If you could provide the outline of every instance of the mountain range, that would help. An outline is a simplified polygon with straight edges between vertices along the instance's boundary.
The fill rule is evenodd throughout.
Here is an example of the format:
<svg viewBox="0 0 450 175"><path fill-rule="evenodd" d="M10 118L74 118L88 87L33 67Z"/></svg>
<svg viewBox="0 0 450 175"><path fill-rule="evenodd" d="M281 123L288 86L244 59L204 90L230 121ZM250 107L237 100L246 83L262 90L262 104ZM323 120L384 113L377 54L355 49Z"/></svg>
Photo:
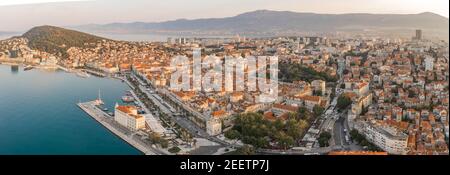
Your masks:
<svg viewBox="0 0 450 175"><path fill-rule="evenodd" d="M363 13L347 14L327 14L303 13L284 11L257 10L231 17L219 18L191 19L193 20L184 19L162 22L144 22L124 23L98 24L93 24L78 26L71 26L71 28L86 32L93 33L130 34L187 34L210 35L232 35L236 34L253 35L277 35L294 34L312 32L320 33L335 32L365 32L369 31L384 32L392 34L402 34L413 35L414 29L422 29L426 35L442 37L442 39L448 38L449 28L449 19L433 13L428 12L416 14L367 14Z"/></svg>

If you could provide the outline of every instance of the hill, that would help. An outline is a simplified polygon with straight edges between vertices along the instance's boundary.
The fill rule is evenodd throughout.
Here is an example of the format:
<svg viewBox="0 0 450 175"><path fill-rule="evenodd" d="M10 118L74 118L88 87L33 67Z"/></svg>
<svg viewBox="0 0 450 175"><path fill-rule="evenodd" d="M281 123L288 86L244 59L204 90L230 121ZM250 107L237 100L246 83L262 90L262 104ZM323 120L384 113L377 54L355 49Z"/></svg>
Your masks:
<svg viewBox="0 0 450 175"><path fill-rule="evenodd" d="M35 49L42 51L46 51L47 52L64 57L68 56L66 52L68 48L73 47L92 47L86 44L89 43L95 43L102 40L107 40L107 39L84 33L72 30L70 30L58 27L50 26L38 26L40 27L35 27L23 34L22 37L28 39L28 44L30 48Z"/></svg>

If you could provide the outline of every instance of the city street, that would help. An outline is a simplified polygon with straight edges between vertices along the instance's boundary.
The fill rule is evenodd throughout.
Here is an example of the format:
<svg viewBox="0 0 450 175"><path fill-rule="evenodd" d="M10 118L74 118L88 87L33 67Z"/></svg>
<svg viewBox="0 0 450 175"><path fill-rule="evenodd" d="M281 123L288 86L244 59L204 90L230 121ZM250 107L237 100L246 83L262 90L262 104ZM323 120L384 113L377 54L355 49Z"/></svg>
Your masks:
<svg viewBox="0 0 450 175"><path fill-rule="evenodd" d="M210 135L206 133L205 129L201 128L197 125L184 116L176 115L174 115L175 109L172 107L160 97L156 94L151 93L153 92L157 92L157 90L150 87L143 81L139 79L139 78L132 74L131 76L130 76L133 80L138 81L139 84L137 85L140 91L144 93L147 99L150 99L158 108L160 110L169 117L170 117L171 121L175 122L176 124L185 129L192 135L198 137L205 138L213 142L220 143L218 144L229 146L235 146L236 148L236 145L231 145L228 143L215 137L211 136ZM158 114L157 117L161 117ZM188 105L183 106L184 107Z"/></svg>

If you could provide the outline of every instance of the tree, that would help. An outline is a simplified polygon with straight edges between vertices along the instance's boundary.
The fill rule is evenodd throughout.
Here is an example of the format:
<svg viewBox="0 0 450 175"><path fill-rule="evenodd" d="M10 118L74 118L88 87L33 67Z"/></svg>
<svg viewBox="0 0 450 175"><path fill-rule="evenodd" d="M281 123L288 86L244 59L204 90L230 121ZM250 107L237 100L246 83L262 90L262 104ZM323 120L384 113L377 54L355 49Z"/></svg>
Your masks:
<svg viewBox="0 0 450 175"><path fill-rule="evenodd" d="M224 134L226 138L233 140L238 139L240 137L240 133L237 131L232 129L227 131L226 130L225 134Z"/></svg>
<svg viewBox="0 0 450 175"><path fill-rule="evenodd" d="M325 72L319 72L310 67L305 66L300 64L295 64L281 63L279 66L280 71L279 74L279 78L284 81L288 82L299 81L297 80L302 80L310 82L316 79L326 80L328 82L333 82L337 81L337 80L336 76L332 76L329 74Z"/></svg>
<svg viewBox="0 0 450 175"><path fill-rule="evenodd" d="M296 120L291 119L286 122L286 131L287 135L291 136L294 140L296 140L300 139L300 138L303 133L303 132L299 124Z"/></svg>
<svg viewBox="0 0 450 175"><path fill-rule="evenodd" d="M310 112L306 107L299 107L297 113L297 118L301 120L305 120L309 121L311 119L312 115Z"/></svg>
<svg viewBox="0 0 450 175"><path fill-rule="evenodd" d="M273 123L273 127L274 126L276 130L282 130L284 126L283 122L279 119L278 119Z"/></svg>
<svg viewBox="0 0 450 175"><path fill-rule="evenodd" d="M347 96L343 94L339 96L337 102L337 108L341 111L345 109L346 108L351 105L352 102L350 98Z"/></svg>
<svg viewBox="0 0 450 175"><path fill-rule="evenodd" d="M303 107L299 107L297 113L300 115L305 115L307 111L307 108Z"/></svg>
<svg viewBox="0 0 450 175"><path fill-rule="evenodd" d="M352 139L352 140L356 140L358 143L360 139L359 136L360 136L357 130L354 129L350 131L350 135Z"/></svg>
<svg viewBox="0 0 450 175"><path fill-rule="evenodd" d="M173 147L168 150L170 153L174 153L175 154L181 151L181 149L180 148L175 146L176 147Z"/></svg>
<svg viewBox="0 0 450 175"><path fill-rule="evenodd" d="M237 149L236 152L237 154L242 155L251 155L255 154L255 150L252 146L248 145L244 145L244 146Z"/></svg>
<svg viewBox="0 0 450 175"><path fill-rule="evenodd" d="M313 113L314 117L319 117L324 112L324 108L318 105L315 105L313 109Z"/></svg>
<svg viewBox="0 0 450 175"><path fill-rule="evenodd" d="M313 94L313 95L318 96L322 96L323 94L322 90L316 90L318 91L314 91Z"/></svg>
<svg viewBox="0 0 450 175"><path fill-rule="evenodd" d="M169 145L169 141L164 139L162 139L160 143L161 147L163 148L167 148Z"/></svg>
<svg viewBox="0 0 450 175"><path fill-rule="evenodd" d="M294 143L294 139L290 136L286 135L284 132L281 132L277 133L275 137L276 137L276 140L279 146L283 148L285 150L292 146Z"/></svg>
<svg viewBox="0 0 450 175"><path fill-rule="evenodd" d="M307 121L305 120L300 120L298 121L299 125L299 127L303 130L301 131L306 131L307 128L308 130L309 125Z"/></svg>
<svg viewBox="0 0 450 175"><path fill-rule="evenodd" d="M331 138L331 134L328 132L324 132L319 135L319 139L318 139L320 147L328 147L329 145L329 139Z"/></svg>

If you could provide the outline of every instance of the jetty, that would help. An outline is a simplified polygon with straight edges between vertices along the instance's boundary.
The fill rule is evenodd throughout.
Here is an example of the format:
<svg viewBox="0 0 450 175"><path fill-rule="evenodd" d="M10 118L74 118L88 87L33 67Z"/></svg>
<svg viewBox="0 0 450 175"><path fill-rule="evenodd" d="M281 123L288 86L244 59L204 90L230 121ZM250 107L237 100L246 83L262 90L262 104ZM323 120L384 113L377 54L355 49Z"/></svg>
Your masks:
<svg viewBox="0 0 450 175"><path fill-rule="evenodd" d="M83 103L78 103L77 106L79 107L94 119L120 138L146 155L160 155L164 153L152 147L152 145L143 141L141 136L137 135L137 133L131 131L114 121L114 118L97 107L98 102L96 101L85 102Z"/></svg>

